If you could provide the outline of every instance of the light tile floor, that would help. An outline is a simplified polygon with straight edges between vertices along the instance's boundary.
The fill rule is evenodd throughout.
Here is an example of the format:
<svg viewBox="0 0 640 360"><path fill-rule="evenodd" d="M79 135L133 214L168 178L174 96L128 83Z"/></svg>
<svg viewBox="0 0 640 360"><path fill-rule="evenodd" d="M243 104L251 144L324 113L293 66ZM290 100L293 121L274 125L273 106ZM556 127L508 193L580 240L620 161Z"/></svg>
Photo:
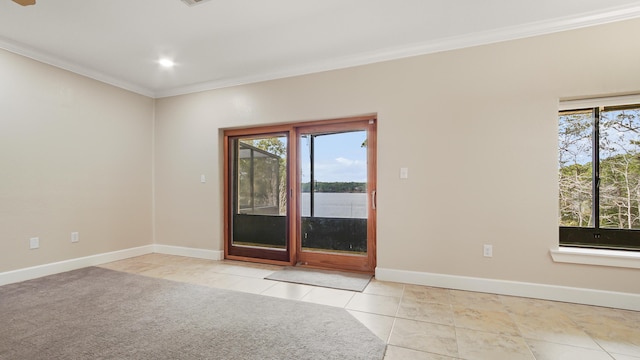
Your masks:
<svg viewBox="0 0 640 360"><path fill-rule="evenodd" d="M215 261L159 254L151 254L101 265L105 268L201 285L345 308L352 315L388 344L384 360L486 359L589 360L640 360L640 312L481 293L386 282L372 280L365 290L361 293L265 280L265 276L283 267L232 261Z"/></svg>

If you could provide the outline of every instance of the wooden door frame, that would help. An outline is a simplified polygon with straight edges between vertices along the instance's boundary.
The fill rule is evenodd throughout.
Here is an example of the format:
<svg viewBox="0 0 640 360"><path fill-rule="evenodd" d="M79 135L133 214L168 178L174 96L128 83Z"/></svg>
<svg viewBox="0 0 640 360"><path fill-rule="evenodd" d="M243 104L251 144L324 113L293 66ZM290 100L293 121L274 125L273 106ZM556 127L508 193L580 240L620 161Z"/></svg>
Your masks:
<svg viewBox="0 0 640 360"><path fill-rule="evenodd" d="M292 123L277 125L225 130L223 138L224 170L224 258L228 259L280 265L294 265L299 261L301 255L305 260L305 266L321 268L340 269L368 273L373 273L375 269L377 256L376 247L377 211L375 207L377 184L377 114L371 114L362 116L305 122ZM362 126L367 132L367 167L368 179L367 183L368 207L367 233L368 233L366 262L358 261L353 260L354 255L337 255L324 253L320 256L314 256L302 255L300 226L301 220L301 210L299 198L300 192L299 181L300 177L299 138L301 130L346 130L353 129L354 125ZM232 168L229 159L229 137L271 134L289 133L287 148L288 163L287 174L287 186L289 190L289 196L287 204L289 217L287 246L289 254L289 261L283 261L233 255L229 254L231 243L230 211L232 211L230 191L230 177Z"/></svg>
<svg viewBox="0 0 640 360"><path fill-rule="evenodd" d="M363 117L343 119L337 122L326 122L296 125L296 141L299 141L301 134L317 132L336 132L358 130L363 130L367 132L367 215L367 253L366 258L360 255L338 254L333 254L325 252L306 252L302 250L302 235L299 230L295 235L296 251L298 255L296 260L303 266L321 268L338 269L368 273L373 273L376 265L376 218L375 199L377 187L376 167L377 163L376 159L377 135L376 131L377 125L375 116ZM302 220L300 204L297 204L295 214L296 218L294 222L299 225ZM300 159L298 158L296 178L296 183L300 183L301 175Z"/></svg>
<svg viewBox="0 0 640 360"><path fill-rule="evenodd" d="M297 195L293 188L290 174L292 167L296 167L291 162L296 160L296 148L295 141L292 141L295 135L294 128L290 125L276 125L272 126L265 126L237 129L233 129L224 131L223 149L224 159L224 228L224 255L225 259L281 265L293 265L296 254L295 246L291 246L292 242L291 237L295 232L297 228L293 216L295 209L295 201L297 201ZM270 134L287 134L288 138L287 145L287 179L286 183L290 195L287 201L287 215L288 213L286 248L287 255L288 260L278 260L255 257L250 256L262 252L268 252L274 250L247 250L244 255L234 255L229 253L232 246L231 226L231 211L233 211L231 192L231 176L233 165L230 160L230 138L245 136L261 136Z"/></svg>

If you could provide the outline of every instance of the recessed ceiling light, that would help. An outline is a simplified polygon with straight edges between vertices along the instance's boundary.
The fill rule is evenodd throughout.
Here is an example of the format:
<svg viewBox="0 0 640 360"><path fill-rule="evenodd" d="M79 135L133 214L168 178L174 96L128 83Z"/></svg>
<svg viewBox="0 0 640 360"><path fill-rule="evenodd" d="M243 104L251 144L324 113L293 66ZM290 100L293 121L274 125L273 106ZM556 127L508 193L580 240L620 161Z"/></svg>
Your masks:
<svg viewBox="0 0 640 360"><path fill-rule="evenodd" d="M170 68L174 66L175 66L175 62L171 60L166 58L161 58L158 63L162 66L166 68Z"/></svg>

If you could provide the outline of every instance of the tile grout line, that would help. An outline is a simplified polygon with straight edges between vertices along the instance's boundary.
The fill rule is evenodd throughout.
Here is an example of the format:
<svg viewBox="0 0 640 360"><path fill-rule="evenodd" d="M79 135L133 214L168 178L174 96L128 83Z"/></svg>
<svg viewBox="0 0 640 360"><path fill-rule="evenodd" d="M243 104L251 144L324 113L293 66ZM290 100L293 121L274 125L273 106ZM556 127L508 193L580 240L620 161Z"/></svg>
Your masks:
<svg viewBox="0 0 640 360"><path fill-rule="evenodd" d="M586 350L603 352L613 359L615 359L614 355L604 348L600 341L597 340L583 323L576 321L576 316L580 317L567 309L566 310L560 307L555 308L564 314L575 328L580 330L599 347L593 348L559 342L549 341L541 339L532 339L526 338L523 334L521 323L516 319L517 311L511 310L503 297L499 297L501 311L507 313L509 319L515 324L518 335L525 343L530 354L535 359L536 357L528 340L537 341ZM397 328L397 324L402 304L408 298L407 288L406 284L402 284L402 291L393 318L390 330L385 342L385 356L388 349L393 333ZM174 270L178 271L183 265L187 266L190 264L181 264L181 262L167 264L163 262L159 264L154 262L142 261L138 264L156 266L161 270ZM227 276L236 277L240 279L261 279L258 277L221 272L213 270L212 274L219 274ZM453 325L458 356L460 359L460 346L458 336L458 331L466 328L459 328L456 324L454 315L453 318ZM285 298L292 300L300 301L318 287L311 286L300 298ZM448 305L453 314L453 296L450 289L446 289L448 297ZM356 293L350 291L350 296L344 304L343 309L348 310L347 307L353 300ZM143 275L133 266L126 270L118 270L121 271ZM270 296L262 294L275 286L276 282L257 294L264 296ZM386 316L375 312L365 312L373 315ZM410 350L424 352L416 349L405 348ZM491 331L487 331L481 330L488 333L492 333ZM213 285L207 285L205 286L217 287ZM157 277L162 278L160 273ZM109 265L104 267L110 269ZM372 296L378 294L368 294ZM378 295L382 297L387 295ZM181 282L189 282L182 280ZM392 295L388 297L396 297ZM404 346L398 346L404 348Z"/></svg>

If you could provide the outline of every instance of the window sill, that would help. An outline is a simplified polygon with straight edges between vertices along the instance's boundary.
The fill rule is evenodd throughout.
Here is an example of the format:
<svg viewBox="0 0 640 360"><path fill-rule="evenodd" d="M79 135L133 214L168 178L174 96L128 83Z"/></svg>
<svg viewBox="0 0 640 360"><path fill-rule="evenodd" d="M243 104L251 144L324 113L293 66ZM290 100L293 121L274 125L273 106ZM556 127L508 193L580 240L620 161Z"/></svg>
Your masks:
<svg viewBox="0 0 640 360"><path fill-rule="evenodd" d="M561 247L550 249L551 256L554 262L583 264L614 267L632 268L640 269L640 252L614 250L594 249L590 249L571 247Z"/></svg>

